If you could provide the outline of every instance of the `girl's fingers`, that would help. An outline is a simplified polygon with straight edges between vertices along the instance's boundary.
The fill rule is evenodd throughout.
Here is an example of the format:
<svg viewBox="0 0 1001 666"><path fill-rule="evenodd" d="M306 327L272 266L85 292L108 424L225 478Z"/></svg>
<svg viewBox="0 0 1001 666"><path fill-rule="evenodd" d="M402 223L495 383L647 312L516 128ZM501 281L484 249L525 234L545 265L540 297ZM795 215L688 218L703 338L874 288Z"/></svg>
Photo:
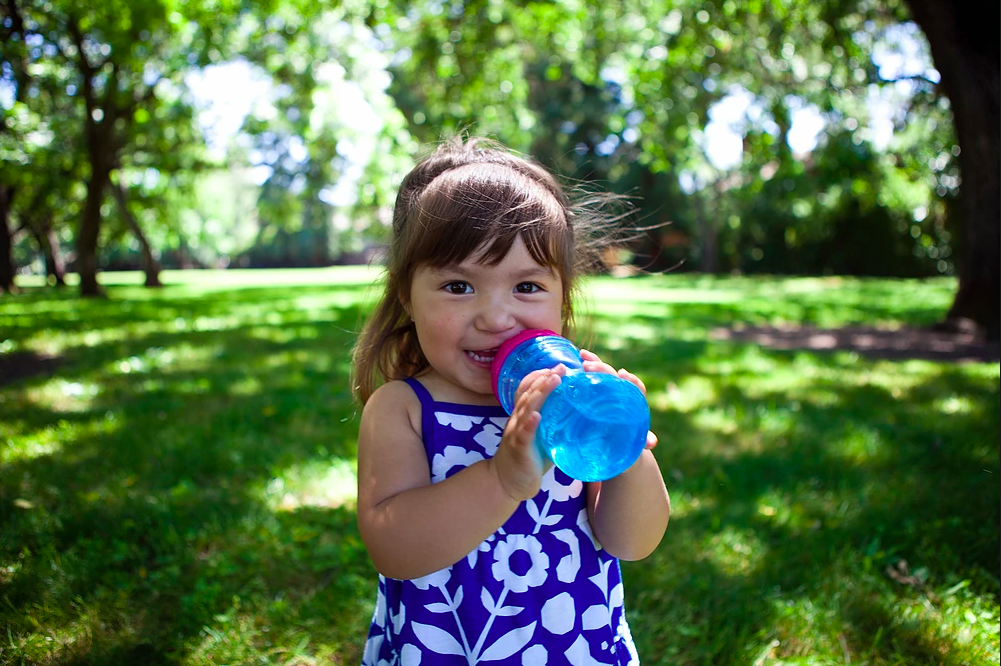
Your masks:
<svg viewBox="0 0 1001 666"><path fill-rule="evenodd" d="M616 374L615 369L609 364L603 362L591 361L585 361L583 365L583 370L590 372L596 372L606 374Z"/></svg>
<svg viewBox="0 0 1001 666"><path fill-rule="evenodd" d="M611 365L603 362L596 354L587 350L581 350L581 356L583 363L583 370L590 372L598 372L608 374L617 374Z"/></svg>
<svg viewBox="0 0 1001 666"><path fill-rule="evenodd" d="M622 378L637 386L645 397L646 393L646 388L644 383L634 374L623 369L620 369L616 374Z"/></svg>
<svg viewBox="0 0 1001 666"><path fill-rule="evenodd" d="M560 373L556 370L546 370L534 371L526 376L520 385L515 400L515 410L529 406L533 409L539 409L547 397L559 384Z"/></svg>
<svg viewBox="0 0 1001 666"><path fill-rule="evenodd" d="M527 374L520 383L515 395L515 404L517 405L523 395L537 387L540 381L546 381L553 376L565 376L566 368L561 364L554 368L537 370Z"/></svg>
<svg viewBox="0 0 1001 666"><path fill-rule="evenodd" d="M540 487L542 475L548 467L535 448L535 435L541 420L540 411L545 400L560 383L561 370L541 370L526 376L519 387L515 406L506 426L497 452L493 460L503 485L510 496L520 501L534 496Z"/></svg>
<svg viewBox="0 0 1001 666"><path fill-rule="evenodd" d="M599 372L616 375L624 379L637 386L645 396L646 394L646 388L644 384L636 375L623 369L615 370L613 366L604 362L595 354L588 350L581 350L581 357L583 361L584 371Z"/></svg>
<svg viewBox="0 0 1001 666"><path fill-rule="evenodd" d="M657 435L651 431L648 431L645 448L648 449L652 449L656 447L659 441Z"/></svg>
<svg viewBox="0 0 1001 666"><path fill-rule="evenodd" d="M508 428L516 440L515 444L522 448L533 444L534 435L541 417L539 413L546 399L559 384L562 373L558 370L542 370L531 373L525 378L520 386L514 409L512 413Z"/></svg>

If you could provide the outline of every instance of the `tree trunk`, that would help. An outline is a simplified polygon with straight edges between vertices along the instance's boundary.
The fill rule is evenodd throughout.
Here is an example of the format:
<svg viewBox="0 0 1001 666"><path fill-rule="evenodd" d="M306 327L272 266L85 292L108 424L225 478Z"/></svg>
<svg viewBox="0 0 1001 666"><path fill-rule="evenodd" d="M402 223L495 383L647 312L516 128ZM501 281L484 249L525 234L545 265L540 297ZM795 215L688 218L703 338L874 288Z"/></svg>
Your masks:
<svg viewBox="0 0 1001 666"><path fill-rule="evenodd" d="M40 225L30 225L29 228L44 257L47 278L54 278L55 287L65 287L65 263L60 252L57 234L49 223L40 223Z"/></svg>
<svg viewBox="0 0 1001 666"><path fill-rule="evenodd" d="M118 203L121 215L139 242L141 250L143 269L146 275L145 287L162 287L159 275L161 268L143 231L135 218L128 209L127 202L127 193L121 183L112 184L112 192Z"/></svg>
<svg viewBox="0 0 1001 666"><path fill-rule="evenodd" d="M9 226L10 214L14 192L14 187L7 185L0 185L0 293L7 292L11 293L15 290L14 279L14 267L12 257L12 235Z"/></svg>
<svg viewBox="0 0 1001 666"><path fill-rule="evenodd" d="M700 240L700 271L709 274L715 274L719 271L718 261L717 232L712 215L707 214L707 205L704 199L704 194L711 186L713 194L716 194L715 184L703 188L702 192L696 191L691 198L695 204L698 221Z"/></svg>
<svg viewBox="0 0 1001 666"><path fill-rule="evenodd" d="M102 296L103 291L97 281L98 265L98 243L102 219L101 210L105 190L110 181L110 170L92 162L93 173L87 184L87 194L81 217L81 221L76 243L77 251L77 268L80 278L80 294L85 297Z"/></svg>
<svg viewBox="0 0 1001 666"><path fill-rule="evenodd" d="M666 270L670 267L664 257L664 248L662 242L666 225L658 225L653 228L645 230L641 236L631 243L635 251L633 261L634 265L644 271L661 271ZM642 166L639 178L639 189L638 198L642 201L648 201L652 199L657 187L657 177L648 167Z"/></svg>
<svg viewBox="0 0 1001 666"><path fill-rule="evenodd" d="M965 320L971 320L984 330L989 338L997 340L1001 331L1001 238L998 231L1001 218L1001 134L998 121L1001 108L1001 50L997 36L998 6L984 14L965 5L944 0L907 0L914 17L928 39L935 66L941 76L941 85L950 102L960 149L959 164L961 179L959 206L961 229L957 262L959 288L944 325L954 328Z"/></svg>
<svg viewBox="0 0 1001 666"><path fill-rule="evenodd" d="M85 202L81 212L80 225L76 240L77 258L77 268L80 278L80 295L86 297L100 296L104 294L97 281L98 265L98 246L102 217L101 211L106 189L110 182L110 174L116 161L117 145L115 125L120 116L118 107L112 104L114 91L118 89L120 68L117 62L111 61L111 71L107 75L103 97L104 107L99 104L95 83L98 72L105 64L94 66L89 61L83 33L75 17L69 16L68 29L77 49L77 68L81 76L82 90L86 111L83 121L83 131L90 171Z"/></svg>

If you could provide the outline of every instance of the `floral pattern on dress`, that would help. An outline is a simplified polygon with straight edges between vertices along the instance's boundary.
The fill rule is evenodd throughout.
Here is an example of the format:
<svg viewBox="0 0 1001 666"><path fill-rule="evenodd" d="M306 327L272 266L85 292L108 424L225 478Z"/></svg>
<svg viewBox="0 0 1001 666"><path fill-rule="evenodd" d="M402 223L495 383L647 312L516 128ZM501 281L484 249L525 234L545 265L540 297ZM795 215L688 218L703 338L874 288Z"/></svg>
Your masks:
<svg viewBox="0 0 1001 666"><path fill-rule="evenodd" d="M376 606L362 662L363 666L439 666L486 664L559 665L631 665L639 663L623 610L621 576L618 561L601 549L590 530L583 484L552 468L544 476L539 495L523 503L500 529L452 566L410 581L379 577ZM427 419L431 415L430 441L424 441L434 484L474 463L495 455L507 417L501 408L433 403L422 386L416 386Z"/></svg>

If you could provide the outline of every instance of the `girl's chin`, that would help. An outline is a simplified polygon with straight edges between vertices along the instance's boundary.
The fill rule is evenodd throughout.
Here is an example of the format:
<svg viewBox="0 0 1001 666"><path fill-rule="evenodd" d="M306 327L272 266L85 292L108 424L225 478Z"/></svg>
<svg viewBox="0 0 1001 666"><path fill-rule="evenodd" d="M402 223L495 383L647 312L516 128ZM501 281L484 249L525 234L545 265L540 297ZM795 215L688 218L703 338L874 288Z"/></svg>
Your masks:
<svg viewBox="0 0 1001 666"><path fill-rule="evenodd" d="M475 399L477 403L484 404L488 401L491 405L496 403L496 399L493 392L492 381L488 372L485 377L480 377L474 378L466 382L463 387L470 395L471 399Z"/></svg>

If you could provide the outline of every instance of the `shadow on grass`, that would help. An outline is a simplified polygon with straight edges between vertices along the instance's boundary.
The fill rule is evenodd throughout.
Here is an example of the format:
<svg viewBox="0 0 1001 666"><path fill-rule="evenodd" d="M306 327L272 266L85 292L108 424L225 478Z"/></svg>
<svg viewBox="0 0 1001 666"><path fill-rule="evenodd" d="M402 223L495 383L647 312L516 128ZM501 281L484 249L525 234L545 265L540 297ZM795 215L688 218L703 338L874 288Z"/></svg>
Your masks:
<svg viewBox="0 0 1001 666"><path fill-rule="evenodd" d="M364 310L356 304L299 312L283 287L175 297L171 291L129 305L113 300L86 306L86 318L69 299L56 298L13 329L15 339L27 339L33 332L127 330L129 335L65 350L57 377L72 385L99 387L94 395L63 409L35 398L48 380L27 378L4 388L0 417L9 434L0 453L12 459L0 471L0 619L15 640L50 634L61 647L48 661L69 664L284 660L309 637L345 663L358 663L375 593L375 575L358 537L353 508L334 497L281 511L284 479L338 461L350 464L356 454L357 410L348 392L349 351ZM898 394L876 375L909 372L839 355L756 350L743 345L677 339L672 330L702 330L740 317L739 306L687 308L665 332L608 353L599 335L596 351L641 374L652 391L668 390L668 406L653 412L653 427L662 439L656 452L673 497L675 514L662 547L644 562L624 563L629 620L645 663L747 664L763 654L790 657L828 648L876 663L963 663L964 647L899 619L895 603L924 600L924 590L890 580L884 568L902 559L926 570L929 588L968 579L976 593L998 595L998 385L948 365L921 370ZM672 407L669 388L690 379L708 383L712 395L687 412ZM14 437L51 438L51 449L27 456L8 450ZM330 295L329 286L291 289L296 297ZM803 637L804 622L826 625ZM663 318L632 318L655 328ZM201 317L211 330L192 330ZM759 381L772 373L784 382Z"/></svg>
<svg viewBox="0 0 1001 666"><path fill-rule="evenodd" d="M0 419L14 436L69 430L48 453L13 459L0 470L0 596L0 620L17 640L43 628L59 642L76 643L53 660L59 663L133 663L141 652L143 663L177 659L242 598L244 613L288 631L326 621L320 633L339 639L341 654L357 656L358 634L367 628L374 575L357 533L349 497L319 498L320 507L300 506L280 511L281 493L270 486L286 473L339 460L350 466L356 454L356 410L348 389L348 358L360 310L349 307L328 311L320 322L290 313L277 323L255 322L221 330L141 333L108 343L66 350L59 379L70 385L98 385L98 392L73 412L42 405L31 397L46 380L26 380L10 386L0 404ZM137 316L168 321L225 315L232 303L286 302L287 290L256 290L201 308L197 299L164 300ZM209 350L141 371L117 372L117 361L141 357L154 366L148 350ZM119 326L115 315L106 320L89 311L89 329ZM64 330L61 316L35 323ZM294 335L299 327L309 327L309 335Z"/></svg>
<svg viewBox="0 0 1001 666"><path fill-rule="evenodd" d="M662 439L657 451L676 509L664 543L649 561L624 565L631 623L646 663L749 663L762 656L801 657L818 651L822 630L805 643L792 630L798 615L815 614L829 623L826 633L845 641L833 651L866 656L881 663L967 663L968 648L899 620L894 603L925 600L925 590L895 584L884 572L886 566L904 559L928 572L928 585L942 587L970 578L979 592L998 598L998 418L996 381L975 379L953 366L941 366L899 394L865 379L875 365L846 356L755 350L754 358L767 360L789 375L793 389L768 389L749 368L714 362L709 357L739 356L746 347L732 344L711 355L697 345L660 340L613 352L617 364L648 369L643 378L651 389L695 376L713 381L718 418L699 425L687 414L669 410L654 412L653 426ZM964 412L947 414L940 402L962 396ZM799 364L819 375L803 384L794 378ZM748 647L764 644L765 650L754 654Z"/></svg>

